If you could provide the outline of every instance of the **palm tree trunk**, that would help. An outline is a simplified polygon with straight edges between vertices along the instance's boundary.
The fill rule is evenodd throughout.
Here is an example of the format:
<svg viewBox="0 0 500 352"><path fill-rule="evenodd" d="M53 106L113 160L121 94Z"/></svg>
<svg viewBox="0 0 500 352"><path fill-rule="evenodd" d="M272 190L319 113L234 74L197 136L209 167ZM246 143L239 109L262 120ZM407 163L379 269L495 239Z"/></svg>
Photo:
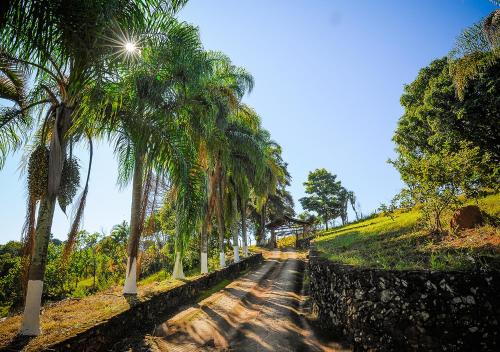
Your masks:
<svg viewBox="0 0 500 352"><path fill-rule="evenodd" d="M273 229L271 229L271 233L270 246L272 249L276 248L276 239L275 230Z"/></svg>
<svg viewBox="0 0 500 352"><path fill-rule="evenodd" d="M259 238L257 238L257 244L259 245L263 245L265 240L265 223L266 215L267 201L263 206L261 210L260 219L260 225Z"/></svg>
<svg viewBox="0 0 500 352"><path fill-rule="evenodd" d="M219 257L220 261L219 265L221 268L225 267L225 248L224 244L225 230L224 218L222 212L222 210L217 210L218 233L219 235Z"/></svg>
<svg viewBox="0 0 500 352"><path fill-rule="evenodd" d="M208 273L208 240L207 225L206 227L204 223L201 232L201 273L204 274Z"/></svg>
<svg viewBox="0 0 500 352"><path fill-rule="evenodd" d="M38 220L35 235L35 245L34 252L31 263L28 276L28 281L25 304L22 326L20 331L22 335L34 336L40 334L40 321L39 317L41 305L41 300L43 288L43 280L47 259L47 253L56 201L56 197L52 196L41 200L38 216Z"/></svg>
<svg viewBox="0 0 500 352"><path fill-rule="evenodd" d="M184 279L185 277L185 273L184 275L183 268L181 254L180 252L177 252L175 257L175 261L174 266L172 277L175 279Z"/></svg>
<svg viewBox="0 0 500 352"><path fill-rule="evenodd" d="M41 199L36 228L34 249L28 275L28 283L26 292L24 313L20 333L22 335L34 336L40 334L40 321L39 317L43 287L43 281L47 259L47 253L57 196L61 178L63 165L66 153L66 144L65 135L71 125L71 116L73 109L62 103L56 109L55 124L50 145L49 163L47 191L47 195Z"/></svg>
<svg viewBox="0 0 500 352"><path fill-rule="evenodd" d="M221 268L225 267L225 248L224 244L225 230L225 226L223 212L223 203L221 191L219 189L217 209L217 219L219 239L219 257L220 261L219 265Z"/></svg>
<svg viewBox="0 0 500 352"><path fill-rule="evenodd" d="M246 257L248 256L248 252L247 233L246 214L246 205L242 205L241 212L241 218L242 216L241 223L242 232L243 248L243 256Z"/></svg>
<svg viewBox="0 0 500 352"><path fill-rule="evenodd" d="M238 221L235 220L232 226L233 244L233 248L234 262L236 263L240 261L239 254L238 234Z"/></svg>
<svg viewBox="0 0 500 352"><path fill-rule="evenodd" d="M239 255L238 230L239 217L238 206L237 196L233 194L232 201L232 205L233 217L231 226L231 230L233 242L233 254L234 262L236 263L240 261Z"/></svg>
<svg viewBox="0 0 500 352"><path fill-rule="evenodd" d="M225 250L224 241L226 230L225 226L224 211L224 190L222 170L222 166L220 157L217 162L217 203L216 207L218 227L219 241L219 264L220 268L225 267Z"/></svg>
<svg viewBox="0 0 500 352"><path fill-rule="evenodd" d="M143 187L144 155L144 153L140 150L136 150L132 190L131 216L130 223L130 232L128 244L128 258L127 263L126 276L123 294L136 294L137 292L136 278L137 262L137 257L139 244L141 223L140 223Z"/></svg>
<svg viewBox="0 0 500 352"><path fill-rule="evenodd" d="M210 175L210 181L208 185L207 209L201 231L201 256L200 261L202 274L208 273L208 232L209 224L211 220L213 210L216 205L217 199L217 193L216 191L218 178L217 180L218 173L212 172Z"/></svg>

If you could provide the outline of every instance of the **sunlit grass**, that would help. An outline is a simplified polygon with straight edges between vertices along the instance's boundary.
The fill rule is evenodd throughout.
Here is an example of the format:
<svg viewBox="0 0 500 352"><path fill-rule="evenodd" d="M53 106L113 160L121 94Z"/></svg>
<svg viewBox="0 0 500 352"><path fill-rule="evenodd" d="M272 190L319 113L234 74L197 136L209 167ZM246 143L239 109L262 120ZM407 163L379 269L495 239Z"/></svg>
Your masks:
<svg viewBox="0 0 500 352"><path fill-rule="evenodd" d="M387 216L379 215L365 221L323 232L314 242L319 250L332 260L351 265L389 269L438 269L442 270L463 269L468 269L479 266L499 267L500 249L500 229L488 225L456 234L450 234L442 239L435 239L422 227L421 215L417 208L406 212L397 211L394 216L394 220ZM500 193L483 198L477 202L480 208L489 215L495 217L500 216ZM451 213L444 217L446 223L450 221Z"/></svg>

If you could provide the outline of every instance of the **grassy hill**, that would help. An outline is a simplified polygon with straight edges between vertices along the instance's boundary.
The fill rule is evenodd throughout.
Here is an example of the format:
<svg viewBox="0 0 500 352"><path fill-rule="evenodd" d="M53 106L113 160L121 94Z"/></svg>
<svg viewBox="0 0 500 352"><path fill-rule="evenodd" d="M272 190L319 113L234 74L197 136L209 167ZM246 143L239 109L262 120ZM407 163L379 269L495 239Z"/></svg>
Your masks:
<svg viewBox="0 0 500 352"><path fill-rule="evenodd" d="M394 220L387 216L378 215L372 218L321 233L319 237L314 240L317 248L325 254L329 259L346 264L387 269L429 269L452 270L467 270L475 268L495 268L500 269L500 228L489 224L473 229L463 231L456 234L449 234L439 239L431 237L426 230L422 228L419 209L414 209L405 212L397 211L394 215ZM491 217L496 218L500 217L500 194L486 196L478 201L478 206ZM449 223L451 215L444 217L445 223Z"/></svg>

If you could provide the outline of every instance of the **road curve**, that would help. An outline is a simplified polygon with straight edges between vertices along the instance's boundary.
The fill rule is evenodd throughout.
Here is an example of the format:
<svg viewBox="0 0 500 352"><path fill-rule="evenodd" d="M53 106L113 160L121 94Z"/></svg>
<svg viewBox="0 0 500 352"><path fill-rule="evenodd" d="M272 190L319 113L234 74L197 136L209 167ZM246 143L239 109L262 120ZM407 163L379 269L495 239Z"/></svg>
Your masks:
<svg viewBox="0 0 500 352"><path fill-rule="evenodd" d="M153 334L138 337L128 351L284 351L341 351L345 349L333 342L326 343L319 340L301 315L300 308L304 298L301 294L303 270L304 266L294 251L274 251L259 269L248 273L230 284L220 291L195 305L189 307L170 319L157 326Z"/></svg>

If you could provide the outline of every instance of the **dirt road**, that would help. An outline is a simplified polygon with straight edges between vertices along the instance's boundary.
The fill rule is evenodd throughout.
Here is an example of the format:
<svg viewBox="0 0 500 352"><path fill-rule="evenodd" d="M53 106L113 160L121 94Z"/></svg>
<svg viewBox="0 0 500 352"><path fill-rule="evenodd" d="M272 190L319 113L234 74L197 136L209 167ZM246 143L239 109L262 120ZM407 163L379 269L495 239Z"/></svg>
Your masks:
<svg viewBox="0 0 500 352"><path fill-rule="evenodd" d="M303 268L303 263L297 259L297 254L292 251L274 251L259 269L246 274L223 289L195 305L189 307L157 327L153 334L136 338L129 351L255 351L338 351L343 350L341 346L335 343L320 342L301 315L301 304L305 298L301 295Z"/></svg>

